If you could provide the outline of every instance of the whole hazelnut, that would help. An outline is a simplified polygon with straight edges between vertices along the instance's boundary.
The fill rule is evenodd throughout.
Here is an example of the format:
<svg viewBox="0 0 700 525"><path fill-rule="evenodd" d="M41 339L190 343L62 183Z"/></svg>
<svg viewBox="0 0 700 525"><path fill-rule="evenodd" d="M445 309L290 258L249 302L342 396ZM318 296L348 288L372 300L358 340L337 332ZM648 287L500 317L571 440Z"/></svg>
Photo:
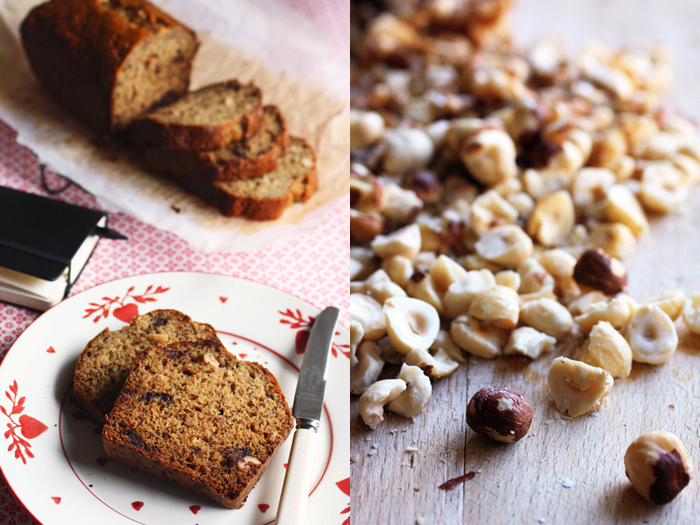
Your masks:
<svg viewBox="0 0 700 525"><path fill-rule="evenodd" d="M510 443L520 440L527 434L532 421L532 410L530 405L520 394L505 388L497 387L488 387L477 391L471 399L467 409L467 424L478 434L497 442Z"/></svg>
<svg viewBox="0 0 700 525"><path fill-rule="evenodd" d="M436 173L430 170L425 169L409 173L405 179L405 186L409 189L413 190L418 197L425 203L434 203L438 201L442 198L442 185Z"/></svg>
<svg viewBox="0 0 700 525"><path fill-rule="evenodd" d="M642 435L633 441L627 450L624 459L626 474L636 491L647 500L656 504L665 504L674 499L689 482L692 475L692 466L686 450L682 442L672 433L665 431L654 431Z"/></svg>
<svg viewBox="0 0 700 525"><path fill-rule="evenodd" d="M384 205L384 197L383 182L381 178L370 175L363 177L351 174L350 183L350 204L353 209L366 213L379 212Z"/></svg>
<svg viewBox="0 0 700 525"><path fill-rule="evenodd" d="M352 241L358 243L367 243L372 241L377 236L384 232L384 219L379 213L363 213L351 208L350 219L350 236Z"/></svg>
<svg viewBox="0 0 700 525"><path fill-rule="evenodd" d="M587 250L581 255L574 268L573 277L576 282L581 286L600 291L607 295L614 295L625 290L627 283L627 277L626 272L622 264L616 259L610 257L599 248Z"/></svg>

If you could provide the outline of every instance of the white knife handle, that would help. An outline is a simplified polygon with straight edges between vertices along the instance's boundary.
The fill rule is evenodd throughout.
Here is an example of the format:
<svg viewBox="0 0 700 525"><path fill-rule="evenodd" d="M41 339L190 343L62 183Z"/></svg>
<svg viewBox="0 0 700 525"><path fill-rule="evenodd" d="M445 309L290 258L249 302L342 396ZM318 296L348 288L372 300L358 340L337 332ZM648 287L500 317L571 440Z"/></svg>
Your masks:
<svg viewBox="0 0 700 525"><path fill-rule="evenodd" d="M313 447L316 431L312 429L298 428L294 435L276 520L276 525L305 525L305 517L311 482L313 457Z"/></svg>

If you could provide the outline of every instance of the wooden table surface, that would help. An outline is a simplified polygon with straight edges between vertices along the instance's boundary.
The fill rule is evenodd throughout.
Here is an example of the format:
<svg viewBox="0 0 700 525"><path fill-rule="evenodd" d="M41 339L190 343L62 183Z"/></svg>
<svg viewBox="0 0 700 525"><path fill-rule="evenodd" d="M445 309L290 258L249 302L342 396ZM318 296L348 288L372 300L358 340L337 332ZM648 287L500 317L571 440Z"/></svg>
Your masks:
<svg viewBox="0 0 700 525"><path fill-rule="evenodd" d="M358 458L351 468L353 524L448 525L461 523L518 524L607 524L636 523L665 524L700 523L700 485L698 469L700 453L700 336L688 332L678 319L680 346L673 358L661 367L634 363L631 377L616 382L605 406L596 413L565 420L556 410L546 381L551 361L561 352L570 357L572 350L564 348L534 361L518 356L489 361L472 357L451 376L433 382L433 397L425 410L411 421L388 413L384 422L374 432L363 424L357 408L357 396L351 396L351 454ZM639 242L635 254L625 262L628 270L630 295L639 300L674 289L700 292L700 228L700 190L696 190L691 201L676 213L653 221L651 232ZM660 429L671 431L683 441L694 464L695 477L675 500L664 506L655 506L640 497L626 480L623 457L632 440L645 432ZM473 394L484 386L506 386L523 394L533 407L533 422L527 437L512 445L494 444L475 434L466 424L466 405ZM450 492L437 487L446 480L473 471L476 475Z"/></svg>

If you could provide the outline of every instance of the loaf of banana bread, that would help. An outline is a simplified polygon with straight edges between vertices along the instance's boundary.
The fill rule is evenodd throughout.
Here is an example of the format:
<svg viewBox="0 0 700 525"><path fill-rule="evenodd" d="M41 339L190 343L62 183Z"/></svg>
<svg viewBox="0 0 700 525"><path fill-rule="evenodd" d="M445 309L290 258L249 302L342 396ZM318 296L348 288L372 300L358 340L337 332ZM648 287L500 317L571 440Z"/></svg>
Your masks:
<svg viewBox="0 0 700 525"><path fill-rule="evenodd" d="M112 133L124 128L137 116L152 109L156 106L176 99L187 92L193 60L199 45L194 32L145 0L51 0L32 9L23 22L20 29L23 45L31 66L37 78L51 96L78 119L99 132Z"/></svg>

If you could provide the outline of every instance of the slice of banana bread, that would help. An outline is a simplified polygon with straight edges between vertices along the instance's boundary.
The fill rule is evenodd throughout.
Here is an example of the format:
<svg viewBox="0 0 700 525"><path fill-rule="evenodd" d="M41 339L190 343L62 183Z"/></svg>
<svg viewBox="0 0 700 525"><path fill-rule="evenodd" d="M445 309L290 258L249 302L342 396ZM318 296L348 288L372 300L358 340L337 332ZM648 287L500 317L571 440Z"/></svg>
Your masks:
<svg viewBox="0 0 700 525"><path fill-rule="evenodd" d="M175 310L155 310L145 314L135 316L129 325L119 330L113 331L106 329L91 340L78 358L71 393L72 399L98 423L104 423L106 414L110 411L131 369L135 357L146 348L171 342L189 340L218 340L215 330L209 325L192 321L187 315Z"/></svg>
<svg viewBox="0 0 700 525"><path fill-rule="evenodd" d="M21 25L20 31L24 48L34 73L49 94L77 118L100 132L113 133L125 127L134 117L150 110L157 105L177 98L187 92L193 60L199 44L193 31L186 27L145 0L51 0L32 9Z"/></svg>
<svg viewBox="0 0 700 525"><path fill-rule="evenodd" d="M217 341L189 341L148 348L136 358L131 372L103 428L102 437L106 454L162 478L184 486L228 508L240 508L279 448L294 427L294 419L276 378L258 363L237 360Z"/></svg>
<svg viewBox="0 0 700 525"><path fill-rule="evenodd" d="M219 149L207 151L185 150L174 150L146 147L143 151L143 158L147 167L156 171L177 172L191 176L198 176L209 182L247 179L259 176L276 168L278 158L289 145L284 119L276 106L265 106L263 110L263 119L261 127L257 134L246 140L233 142Z"/></svg>
<svg viewBox="0 0 700 525"><path fill-rule="evenodd" d="M242 84L235 80L211 85L190 93L171 104L157 109L134 120L128 130L128 135L133 144L139 147L153 147L180 150L212 150L220 148L231 142L243 140L254 136L260 129L263 117L262 94L260 89L251 84Z"/></svg>
<svg viewBox="0 0 700 525"><path fill-rule="evenodd" d="M285 154L280 158L276 169L259 177L239 181L215 182L214 186L218 192L219 206L225 216L241 216L258 220L271 220L279 218L285 209L295 202L303 202L309 199L317 187L317 179L314 150L303 140L293 137Z"/></svg>

